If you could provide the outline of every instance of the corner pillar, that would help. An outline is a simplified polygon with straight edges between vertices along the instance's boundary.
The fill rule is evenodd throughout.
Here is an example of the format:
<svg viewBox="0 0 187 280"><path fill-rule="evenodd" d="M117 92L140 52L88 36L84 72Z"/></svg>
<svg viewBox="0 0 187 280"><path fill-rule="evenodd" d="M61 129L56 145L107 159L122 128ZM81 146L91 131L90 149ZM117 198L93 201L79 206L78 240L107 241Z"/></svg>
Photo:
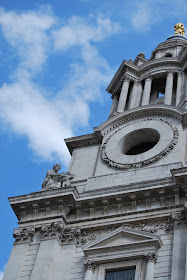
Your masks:
<svg viewBox="0 0 187 280"><path fill-rule="evenodd" d="M152 77L148 77L145 81L144 89L143 94L142 102L141 106L148 105L149 103L151 91L152 79Z"/></svg>
<svg viewBox="0 0 187 280"><path fill-rule="evenodd" d="M170 71L167 75L166 79L166 83L165 94L164 104L169 105L171 105L172 101L173 85L173 73L171 72Z"/></svg>
<svg viewBox="0 0 187 280"><path fill-rule="evenodd" d="M157 254L155 252L151 252L146 255L147 263L146 271L145 280L154 280L154 274L155 264L157 260Z"/></svg>
<svg viewBox="0 0 187 280"><path fill-rule="evenodd" d="M125 79L123 83L119 99L117 110L117 112L122 112L126 109L125 108L127 97L129 87L130 81L129 79Z"/></svg>
<svg viewBox="0 0 187 280"><path fill-rule="evenodd" d="M94 260L88 260L84 262L85 268L86 270L84 280L91 280L93 279L93 275L96 267L96 264Z"/></svg>
<svg viewBox="0 0 187 280"><path fill-rule="evenodd" d="M112 101L113 99L111 109L109 115L113 114L112 113L117 111L118 103L118 97L115 93L115 95L112 95Z"/></svg>

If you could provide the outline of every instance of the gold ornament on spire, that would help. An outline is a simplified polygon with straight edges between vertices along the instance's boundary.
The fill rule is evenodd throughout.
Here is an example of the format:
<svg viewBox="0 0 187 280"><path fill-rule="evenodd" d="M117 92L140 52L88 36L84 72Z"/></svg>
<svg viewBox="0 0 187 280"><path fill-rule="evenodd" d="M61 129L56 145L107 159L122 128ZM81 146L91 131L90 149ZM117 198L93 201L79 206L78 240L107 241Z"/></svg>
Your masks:
<svg viewBox="0 0 187 280"><path fill-rule="evenodd" d="M185 24L179 23L178 23L174 26L175 30L175 34L180 34L184 36L185 36L184 32L185 34L184 25Z"/></svg>

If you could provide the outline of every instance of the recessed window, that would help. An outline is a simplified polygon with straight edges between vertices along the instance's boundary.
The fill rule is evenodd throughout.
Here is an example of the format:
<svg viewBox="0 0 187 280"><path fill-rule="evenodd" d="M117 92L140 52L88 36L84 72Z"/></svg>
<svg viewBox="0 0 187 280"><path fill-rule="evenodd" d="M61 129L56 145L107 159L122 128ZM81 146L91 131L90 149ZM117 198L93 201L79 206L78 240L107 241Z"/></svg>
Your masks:
<svg viewBox="0 0 187 280"><path fill-rule="evenodd" d="M170 53L166 53L165 57L172 57L172 54Z"/></svg>
<svg viewBox="0 0 187 280"><path fill-rule="evenodd" d="M105 280L134 280L135 278L135 268L130 268L128 269L119 270L111 271L107 271L106 274Z"/></svg>
<svg viewBox="0 0 187 280"><path fill-rule="evenodd" d="M142 129L136 130L130 133L126 136L123 139L122 148L123 146L123 154L128 155L137 155L148 151L154 147L158 142L160 138L160 135L158 131L154 129L146 128L144 129Z"/></svg>

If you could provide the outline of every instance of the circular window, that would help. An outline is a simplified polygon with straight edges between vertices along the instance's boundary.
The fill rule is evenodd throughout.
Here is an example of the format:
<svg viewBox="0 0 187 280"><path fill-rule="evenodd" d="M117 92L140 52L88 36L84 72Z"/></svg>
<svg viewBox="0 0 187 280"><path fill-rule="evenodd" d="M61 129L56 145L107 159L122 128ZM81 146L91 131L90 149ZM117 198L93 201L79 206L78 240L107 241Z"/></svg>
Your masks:
<svg viewBox="0 0 187 280"><path fill-rule="evenodd" d="M143 129L139 129L132 132L126 135L123 140L122 149L123 147L122 153L126 155L137 155L145 152L153 148L158 142L160 138L160 135L158 131L154 129L149 128L145 128Z"/></svg>
<svg viewBox="0 0 187 280"><path fill-rule="evenodd" d="M149 165L155 163L160 160L173 150L178 140L179 133L177 128L170 122L168 120L152 118L148 118L141 120L133 121L119 127L111 133L105 139L102 146L101 155L103 160L109 167L122 170L126 170L132 168L138 168Z"/></svg>

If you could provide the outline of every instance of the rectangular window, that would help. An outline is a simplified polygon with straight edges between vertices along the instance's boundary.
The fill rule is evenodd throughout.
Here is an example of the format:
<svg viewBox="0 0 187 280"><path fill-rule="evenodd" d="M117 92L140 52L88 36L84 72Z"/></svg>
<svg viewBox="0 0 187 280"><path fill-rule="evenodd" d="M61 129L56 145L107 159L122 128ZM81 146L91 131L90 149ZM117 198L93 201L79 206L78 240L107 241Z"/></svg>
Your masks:
<svg viewBox="0 0 187 280"><path fill-rule="evenodd" d="M131 268L127 269L111 271L107 271L106 273L106 277L105 280L134 280L135 278L135 268Z"/></svg>

